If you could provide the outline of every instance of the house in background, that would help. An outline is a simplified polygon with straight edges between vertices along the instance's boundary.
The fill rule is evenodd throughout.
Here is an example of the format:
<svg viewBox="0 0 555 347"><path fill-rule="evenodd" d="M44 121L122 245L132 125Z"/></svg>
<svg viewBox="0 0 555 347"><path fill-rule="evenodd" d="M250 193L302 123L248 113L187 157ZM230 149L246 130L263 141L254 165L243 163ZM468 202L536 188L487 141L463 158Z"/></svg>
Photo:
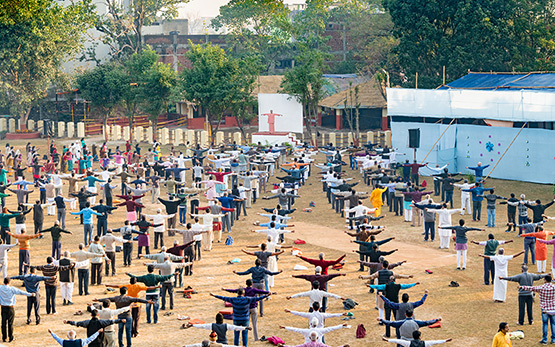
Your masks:
<svg viewBox="0 0 555 347"><path fill-rule="evenodd" d="M368 81L362 82L353 81L347 88L327 97L320 101L319 105L322 111L320 116L319 125L338 130L350 128L348 118L351 113L354 115L358 104L359 118L359 129L363 131L375 129L387 130L389 128L387 114L387 107L386 92L377 78L373 76ZM327 79L333 81L332 77ZM355 129L355 124L353 123L353 129Z"/></svg>

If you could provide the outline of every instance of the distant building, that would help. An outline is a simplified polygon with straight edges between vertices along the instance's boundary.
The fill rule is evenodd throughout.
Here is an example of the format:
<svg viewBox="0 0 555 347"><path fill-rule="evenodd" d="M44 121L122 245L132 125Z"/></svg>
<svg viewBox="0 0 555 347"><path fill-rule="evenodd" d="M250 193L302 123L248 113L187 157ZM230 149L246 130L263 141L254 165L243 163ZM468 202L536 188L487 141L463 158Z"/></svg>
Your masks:
<svg viewBox="0 0 555 347"><path fill-rule="evenodd" d="M347 88L327 97L320 101L319 105L322 110L319 120L319 126L334 128L338 130L345 129L349 129L348 115L353 113L353 128L355 128L354 122L356 110L358 104L359 120L359 130L379 129L388 130L386 93L380 82L374 76L365 82L354 82ZM328 80L337 79L331 76L342 76L340 75L326 75Z"/></svg>

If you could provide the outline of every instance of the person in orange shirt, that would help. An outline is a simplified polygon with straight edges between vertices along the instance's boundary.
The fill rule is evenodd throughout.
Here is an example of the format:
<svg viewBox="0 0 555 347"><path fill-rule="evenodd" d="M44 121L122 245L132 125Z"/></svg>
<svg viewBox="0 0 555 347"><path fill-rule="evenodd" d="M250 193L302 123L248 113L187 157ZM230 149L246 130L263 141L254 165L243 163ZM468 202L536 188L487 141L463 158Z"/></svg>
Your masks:
<svg viewBox="0 0 555 347"><path fill-rule="evenodd" d="M28 269L28 265L24 264L30 264L30 240L37 238L42 236L42 233L27 235L25 229L21 229L21 234L13 234L9 231L6 233L12 237L13 237L19 241L19 275L27 274Z"/></svg>
<svg viewBox="0 0 555 347"><path fill-rule="evenodd" d="M130 277L130 284L122 285L110 285L106 284L106 287L117 288L127 287L127 295L131 297L138 298L142 291L150 290L154 290L162 287L162 284L152 287L146 285L137 281L136 277ZM141 303L131 303L132 327L132 337L136 337L139 335L138 328L140 318L141 308Z"/></svg>
<svg viewBox="0 0 555 347"><path fill-rule="evenodd" d="M555 232L551 231L545 231L542 226L537 226L537 232L522 234L518 237L536 237L535 252L535 257L537 268L537 273L546 273L547 248L547 244L541 242L538 240L547 240L547 236L551 235L555 235Z"/></svg>
<svg viewBox="0 0 555 347"><path fill-rule="evenodd" d="M382 189L381 189L377 187L371 192L370 198L373 207L376 208L375 215L377 217L379 217L381 213L381 208L383 204L382 196L383 194L387 189L387 187Z"/></svg>

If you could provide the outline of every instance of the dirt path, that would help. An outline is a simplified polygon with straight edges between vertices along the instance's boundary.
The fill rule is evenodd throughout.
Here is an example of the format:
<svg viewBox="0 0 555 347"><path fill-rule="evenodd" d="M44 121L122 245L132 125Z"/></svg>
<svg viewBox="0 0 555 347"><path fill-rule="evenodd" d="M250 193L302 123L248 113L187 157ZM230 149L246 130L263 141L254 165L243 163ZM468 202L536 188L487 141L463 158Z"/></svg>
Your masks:
<svg viewBox="0 0 555 347"><path fill-rule="evenodd" d="M310 223L295 221L294 226L295 233L289 234L285 234L287 239L295 240L301 239L313 245L341 251L351 254L353 249L357 249L356 245L350 242L355 239L348 236L341 230L336 229ZM452 266L453 262L454 253L423 245L413 244L393 240L382 247L384 250L399 249L398 253L403 255L403 259L407 261L405 267L423 268L430 269L448 266ZM433 265L429 260L434 258Z"/></svg>

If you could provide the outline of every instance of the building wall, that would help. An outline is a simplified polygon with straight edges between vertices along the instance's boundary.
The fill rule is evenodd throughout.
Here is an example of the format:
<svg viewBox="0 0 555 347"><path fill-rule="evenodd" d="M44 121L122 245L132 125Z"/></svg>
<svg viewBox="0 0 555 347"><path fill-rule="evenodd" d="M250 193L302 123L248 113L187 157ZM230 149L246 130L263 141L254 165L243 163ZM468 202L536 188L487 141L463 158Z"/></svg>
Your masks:
<svg viewBox="0 0 555 347"><path fill-rule="evenodd" d="M491 165L484 173L486 176L508 147L510 143L520 129L471 125L461 125L453 124L430 153L426 160L432 166L449 164L449 172L474 173L464 168L468 166L475 166L479 161L484 165ZM524 128L490 176L495 178L551 184L555 183L555 147L553 146L555 135L551 130ZM392 136L392 145L400 153L406 153L397 157L397 161L412 160L414 151L408 147L408 129L420 128L420 147L417 151L417 161L422 161L434 143L448 125L405 122L391 122Z"/></svg>

